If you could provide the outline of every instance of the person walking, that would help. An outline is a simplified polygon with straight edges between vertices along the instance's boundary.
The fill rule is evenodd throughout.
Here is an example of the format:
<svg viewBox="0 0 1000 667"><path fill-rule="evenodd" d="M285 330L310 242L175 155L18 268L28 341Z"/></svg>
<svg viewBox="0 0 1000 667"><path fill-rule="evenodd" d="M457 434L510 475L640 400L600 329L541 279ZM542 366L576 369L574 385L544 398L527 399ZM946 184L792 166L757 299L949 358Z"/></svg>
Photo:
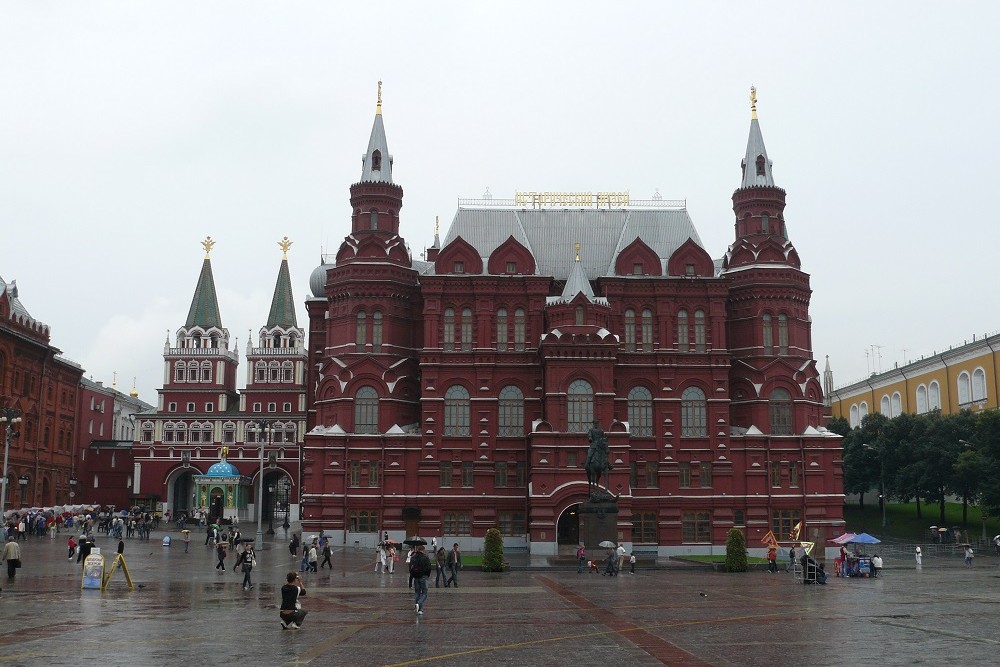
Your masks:
<svg viewBox="0 0 1000 667"><path fill-rule="evenodd" d="M578 561L578 574L582 574L585 565L586 559L586 554L585 547L582 543L578 549L576 554Z"/></svg>
<svg viewBox="0 0 1000 667"><path fill-rule="evenodd" d="M922 567L922 552L920 547L916 545L915 551L915 555L916 567Z"/></svg>
<svg viewBox="0 0 1000 667"><path fill-rule="evenodd" d="M616 568L619 573L622 571L624 564L624 560L626 555L626 551L623 545L619 544L616 549L616 553L617 561Z"/></svg>
<svg viewBox="0 0 1000 667"><path fill-rule="evenodd" d="M447 581L446 565L447 559L447 552L443 547L439 547L435 552L436 576L435 587L439 589L441 580Z"/></svg>
<svg viewBox="0 0 1000 667"><path fill-rule="evenodd" d="M184 546L184 553L188 553L190 541L191 541L190 536L190 531L185 529L186 530L182 530Z"/></svg>
<svg viewBox="0 0 1000 667"><path fill-rule="evenodd" d="M71 534L68 539L68 560L72 560L76 552L77 543Z"/></svg>
<svg viewBox="0 0 1000 667"><path fill-rule="evenodd" d="M327 564L332 571L331 555L332 557L332 550L328 540L324 544L322 550L323 560L320 566L320 570Z"/></svg>
<svg viewBox="0 0 1000 667"><path fill-rule="evenodd" d="M301 604L297 598L306 596L306 590L300 575L291 570L286 575L286 584L281 587L281 604L279 612L282 629L300 629L307 612L301 609Z"/></svg>
<svg viewBox="0 0 1000 667"><path fill-rule="evenodd" d="M431 572L431 563L429 558L425 552L425 545L418 543L410 559L409 568L409 573L413 580L413 584L415 604L415 610L418 616L422 616L424 612L424 606L428 593L428 579Z"/></svg>
<svg viewBox="0 0 1000 667"><path fill-rule="evenodd" d="M374 572L381 574L385 568L386 564L385 546L383 541L376 545L376 556L374 568Z"/></svg>
<svg viewBox="0 0 1000 667"><path fill-rule="evenodd" d="M289 550L293 559L297 558L298 554L298 550L300 545L300 539L297 533L293 535L289 544Z"/></svg>
<svg viewBox="0 0 1000 667"><path fill-rule="evenodd" d="M234 566L234 572L238 567L242 570L244 577L242 585L244 591L249 590L253 590L254 587L251 575L253 569L256 564L255 554L249 542L245 544L244 550L239 555Z"/></svg>
<svg viewBox="0 0 1000 667"><path fill-rule="evenodd" d="M629 556L630 570L630 574L635 574L635 570L636 558L634 552L631 552Z"/></svg>
<svg viewBox="0 0 1000 667"><path fill-rule="evenodd" d="M973 567L973 562L974 552L972 546L967 544L964 551L964 565L967 567Z"/></svg>
<svg viewBox="0 0 1000 667"><path fill-rule="evenodd" d="M2 561L5 561L7 565L7 575L9 580L14 580L17 568L21 568L21 555L20 546L12 535L5 544L2 554Z"/></svg>
<svg viewBox="0 0 1000 667"><path fill-rule="evenodd" d="M317 565L318 561L318 550L317 543L314 541L310 546L308 553L309 571L314 572L314 573L318 571Z"/></svg>
<svg viewBox="0 0 1000 667"><path fill-rule="evenodd" d="M871 562L872 564L872 578L876 578L880 575L883 565L883 561L881 557L876 553L872 558Z"/></svg>
<svg viewBox="0 0 1000 667"><path fill-rule="evenodd" d="M452 550L448 552L447 563L449 569L450 575L446 580L445 585L447 589L452 583L458 588L457 573L462 567L461 556L458 543L454 543Z"/></svg>
<svg viewBox="0 0 1000 667"><path fill-rule="evenodd" d="M775 547L772 546L768 548L766 559L767 557L768 564L768 573L776 573L778 569L776 564L777 558L777 551Z"/></svg>
<svg viewBox="0 0 1000 667"><path fill-rule="evenodd" d="M227 555L226 549L226 545L220 541L216 546L217 554L218 561L215 569L221 570L221 573L225 574L227 567L225 563L225 559Z"/></svg>

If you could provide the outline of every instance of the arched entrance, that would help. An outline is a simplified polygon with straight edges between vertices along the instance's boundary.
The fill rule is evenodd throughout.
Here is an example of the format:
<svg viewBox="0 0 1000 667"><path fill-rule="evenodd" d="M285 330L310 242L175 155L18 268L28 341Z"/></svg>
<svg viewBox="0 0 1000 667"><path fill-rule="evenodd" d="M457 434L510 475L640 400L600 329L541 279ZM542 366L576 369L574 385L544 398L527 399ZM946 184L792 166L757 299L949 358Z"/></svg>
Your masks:
<svg viewBox="0 0 1000 667"><path fill-rule="evenodd" d="M170 491L171 500L170 504L172 516L180 516L184 514L190 517L195 509L193 473L191 470L187 470L177 475L173 482L169 487Z"/></svg>
<svg viewBox="0 0 1000 667"><path fill-rule="evenodd" d="M559 518L557 525L557 542L560 553L570 550L575 553L575 549L580 545L580 510L581 504L577 503L569 506L563 511Z"/></svg>
<svg viewBox="0 0 1000 667"><path fill-rule="evenodd" d="M284 526L289 516L291 495L291 480L283 470L274 470L267 473L264 479L262 523L267 524L266 532L270 535L274 535L274 527Z"/></svg>
<svg viewBox="0 0 1000 667"><path fill-rule="evenodd" d="M213 487L210 492L210 517L213 522L218 522L224 517L225 497L225 491L220 487Z"/></svg>

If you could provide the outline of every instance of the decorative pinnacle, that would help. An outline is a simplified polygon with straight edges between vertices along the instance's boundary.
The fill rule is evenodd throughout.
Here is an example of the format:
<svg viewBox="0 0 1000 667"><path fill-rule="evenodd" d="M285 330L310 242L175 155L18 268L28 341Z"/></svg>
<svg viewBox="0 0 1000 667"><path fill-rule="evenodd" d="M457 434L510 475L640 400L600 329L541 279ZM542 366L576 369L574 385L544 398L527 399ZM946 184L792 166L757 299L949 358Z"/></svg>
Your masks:
<svg viewBox="0 0 1000 667"><path fill-rule="evenodd" d="M435 215L435 226L434 231L436 237L439 233L439 216Z"/></svg>
<svg viewBox="0 0 1000 667"><path fill-rule="evenodd" d="M293 242L289 240L287 236L284 236L282 240L277 242L283 253L282 260L287 260L287 253Z"/></svg>
<svg viewBox="0 0 1000 667"><path fill-rule="evenodd" d="M205 255L205 259L209 259L211 252L216 242L212 240L210 236L207 236L205 240L201 242L206 254Z"/></svg>
<svg viewBox="0 0 1000 667"><path fill-rule="evenodd" d="M756 93L756 88L752 84L750 91L751 112L751 116L754 121L758 118L757 113L756 106L757 102Z"/></svg>
<svg viewBox="0 0 1000 667"><path fill-rule="evenodd" d="M575 261L578 262L580 261L580 251L581 245L578 241L576 244L575 242L575 248L576 254Z"/></svg>
<svg viewBox="0 0 1000 667"><path fill-rule="evenodd" d="M228 447L223 445L221 453L221 457L223 460L227 459L228 455Z"/></svg>
<svg viewBox="0 0 1000 667"><path fill-rule="evenodd" d="M382 82L380 79L378 82L377 107L376 105L376 115L381 115L382 111Z"/></svg>

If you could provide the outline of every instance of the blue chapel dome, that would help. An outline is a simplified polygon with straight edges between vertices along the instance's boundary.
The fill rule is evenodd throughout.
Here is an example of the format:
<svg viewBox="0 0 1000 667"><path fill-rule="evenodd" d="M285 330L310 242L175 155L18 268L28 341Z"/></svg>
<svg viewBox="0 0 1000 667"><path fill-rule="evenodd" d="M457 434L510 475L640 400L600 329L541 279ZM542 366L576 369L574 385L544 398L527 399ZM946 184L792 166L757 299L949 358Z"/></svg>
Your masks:
<svg viewBox="0 0 1000 667"><path fill-rule="evenodd" d="M220 477L239 477L240 475L236 467L229 463L226 459L222 459L211 466L206 473L207 476Z"/></svg>

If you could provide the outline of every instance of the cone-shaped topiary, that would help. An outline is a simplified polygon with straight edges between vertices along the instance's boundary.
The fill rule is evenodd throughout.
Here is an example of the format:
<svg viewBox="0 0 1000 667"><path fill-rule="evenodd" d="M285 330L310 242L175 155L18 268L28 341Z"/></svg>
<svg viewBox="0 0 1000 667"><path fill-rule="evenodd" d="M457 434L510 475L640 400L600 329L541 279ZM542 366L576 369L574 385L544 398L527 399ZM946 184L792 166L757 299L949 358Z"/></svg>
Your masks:
<svg viewBox="0 0 1000 667"><path fill-rule="evenodd" d="M503 548L503 538L500 532L497 528L490 528L485 535L482 564L482 570L486 572L501 572L507 569L507 564L504 559Z"/></svg>
<svg viewBox="0 0 1000 667"><path fill-rule="evenodd" d="M726 568L728 572L746 572L748 569L747 554L745 543L745 538L741 530L733 528L729 530L727 538L726 555Z"/></svg>

